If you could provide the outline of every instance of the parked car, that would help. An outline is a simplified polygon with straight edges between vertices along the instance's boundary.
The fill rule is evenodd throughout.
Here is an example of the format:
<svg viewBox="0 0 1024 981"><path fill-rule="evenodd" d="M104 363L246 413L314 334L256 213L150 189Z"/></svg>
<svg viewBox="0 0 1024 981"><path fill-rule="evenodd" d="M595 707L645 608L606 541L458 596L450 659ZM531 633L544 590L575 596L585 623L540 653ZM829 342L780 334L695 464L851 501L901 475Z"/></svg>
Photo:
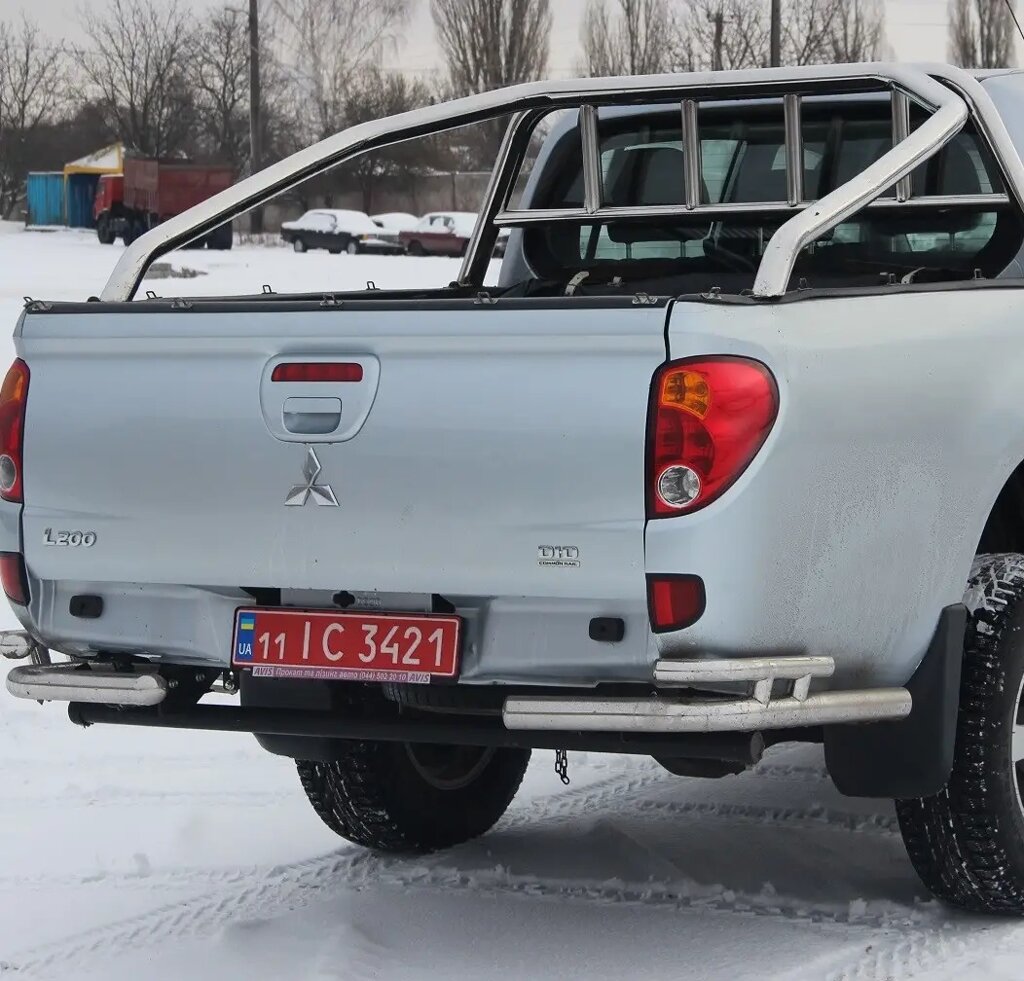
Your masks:
<svg viewBox="0 0 1024 981"><path fill-rule="evenodd" d="M284 241L292 244L294 251L302 253L314 249L325 249L334 254L345 252L349 254L370 253L400 255L404 250L399 241L397 233L384 230L364 213L356 211L331 209L315 209L306 212L299 219L282 223L281 234Z"/></svg>
<svg viewBox="0 0 1024 981"><path fill-rule="evenodd" d="M774 742L822 743L830 777L844 795L892 799L910 860L934 895L965 910L1024 915L1024 330L1024 137L1024 75L875 63L536 83L387 119L373 129L377 140L511 115L484 220L458 280L436 288L131 301L150 262L213 221L295 186L316 167L350 159L367 143L363 126L249 178L244 187L121 256L97 302L29 301L15 329L16 358L0 391L0 583L24 629L0 638L0 651L35 661L11 670L6 685L16 697L69 702L73 722L251 732L268 751L295 759L304 792L326 825L345 838L384 852L435 851L486 833L513 801L534 748L581 751L644 754L679 776L722 777L754 766ZM516 173L545 103L578 109L537 133L542 145L521 194ZM850 880L841 847L820 855L821 875L841 891ZM485 278L502 227L513 227L497 283ZM456 217L430 215L423 226L455 239ZM238 705L204 700L215 684L238 693Z"/></svg>
<svg viewBox="0 0 1024 981"><path fill-rule="evenodd" d="M392 212L370 216L374 223L384 230L395 234L414 229L420 220L413 214L399 212Z"/></svg>
<svg viewBox="0 0 1024 981"><path fill-rule="evenodd" d="M227 166L128 157L124 160L123 174L100 175L93 203L93 212L99 242L110 245L120 236L126 246L155 226L183 212L230 186L235 180L234 170ZM229 221L191 243L189 247L229 250L233 242L232 227Z"/></svg>
<svg viewBox="0 0 1024 981"><path fill-rule="evenodd" d="M412 230L400 232L399 237L409 255L432 255L461 256L465 254L477 218L477 214L466 212L437 212L424 215Z"/></svg>

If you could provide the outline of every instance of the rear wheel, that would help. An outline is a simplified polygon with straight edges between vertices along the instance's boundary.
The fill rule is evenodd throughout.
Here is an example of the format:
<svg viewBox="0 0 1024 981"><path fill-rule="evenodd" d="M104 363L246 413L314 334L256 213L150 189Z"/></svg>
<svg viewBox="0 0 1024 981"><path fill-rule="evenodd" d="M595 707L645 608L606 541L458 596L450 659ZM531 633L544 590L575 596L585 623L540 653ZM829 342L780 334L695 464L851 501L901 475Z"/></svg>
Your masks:
<svg viewBox="0 0 1024 981"><path fill-rule="evenodd" d="M297 761L299 776L310 802L325 824L345 839L378 851L424 853L454 846L485 833L501 818L517 792L530 758L530 751L520 749L396 743L351 740L343 742L337 759L330 762Z"/></svg>
<svg viewBox="0 0 1024 981"><path fill-rule="evenodd" d="M346 252L350 255L354 255L359 254L360 250L358 243L354 241L350 241L346 247Z"/></svg>
<svg viewBox="0 0 1024 981"><path fill-rule="evenodd" d="M205 239L205 244L208 249L217 250L231 250L233 243L233 232L231 224L221 225L208 234Z"/></svg>
<svg viewBox="0 0 1024 981"><path fill-rule="evenodd" d="M1024 915L1024 554L979 555L972 571L966 601L973 610L966 631L953 769L946 787L934 796L896 801L897 814L908 853L919 876L935 896L952 905L972 911L1011 915Z"/></svg>
<svg viewBox="0 0 1024 981"><path fill-rule="evenodd" d="M97 220L97 235L98 239L101 244L113 244L116 237L110 223L109 218L104 215Z"/></svg>
<svg viewBox="0 0 1024 981"><path fill-rule="evenodd" d="M422 256L426 253L421 242L417 240L409 241L407 248L407 254L415 256Z"/></svg>
<svg viewBox="0 0 1024 981"><path fill-rule="evenodd" d="M138 221L128 220L125 224L122 238L125 246L132 244L137 238L144 234L146 230L142 223Z"/></svg>
<svg viewBox="0 0 1024 981"><path fill-rule="evenodd" d="M307 247L305 241L301 238L296 238L293 242L293 248L294 252L299 253L303 253L307 251Z"/></svg>

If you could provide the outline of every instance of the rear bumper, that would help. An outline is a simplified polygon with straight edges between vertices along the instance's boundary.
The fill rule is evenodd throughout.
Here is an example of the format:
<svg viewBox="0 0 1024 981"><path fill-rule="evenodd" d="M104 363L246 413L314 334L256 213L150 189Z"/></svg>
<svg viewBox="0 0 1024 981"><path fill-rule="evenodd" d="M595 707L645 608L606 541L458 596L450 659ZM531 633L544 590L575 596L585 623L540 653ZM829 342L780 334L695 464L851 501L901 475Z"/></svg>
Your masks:
<svg viewBox="0 0 1024 981"><path fill-rule="evenodd" d="M657 651L649 626L646 604L641 595L629 600L565 599L533 597L446 597L464 623L459 678L464 684L588 687L602 683L650 683ZM24 624L47 648L78 657L91 658L101 654L141 655L154 661L221 669L229 668L236 609L261 605L246 591L174 585L38 580L29 568L30 607L21 611ZM432 612L433 598L428 594L358 594L355 608L399 612ZM331 591L283 590L279 605L333 609ZM619 642L595 641L589 635L592 618L621 618L625 633ZM103 597L102 614L94 620L70 614L72 597L85 594Z"/></svg>
<svg viewBox="0 0 1024 981"><path fill-rule="evenodd" d="M808 693L813 677L830 677L835 667L827 656L716 661L656 662L653 674L656 685L744 685L748 691L738 696L719 695L686 687L674 695L671 687L660 688L655 695L641 698L574 695L511 696L504 700L502 719L506 730L648 734L746 732L835 724L901 720L913 709L911 693L901 688ZM128 707L157 706L168 696L170 686L153 663L120 666L72 663L27 665L13 669L6 680L9 692L17 697L42 701L64 701ZM254 732L258 723L253 715Z"/></svg>

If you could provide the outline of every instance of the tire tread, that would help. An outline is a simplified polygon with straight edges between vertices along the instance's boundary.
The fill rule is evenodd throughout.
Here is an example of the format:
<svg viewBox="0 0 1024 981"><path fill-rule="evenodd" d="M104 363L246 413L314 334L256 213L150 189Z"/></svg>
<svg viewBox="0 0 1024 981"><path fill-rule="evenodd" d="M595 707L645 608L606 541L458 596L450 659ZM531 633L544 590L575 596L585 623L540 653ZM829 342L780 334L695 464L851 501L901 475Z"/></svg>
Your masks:
<svg viewBox="0 0 1024 981"><path fill-rule="evenodd" d="M938 899L970 911L1011 915L1024 915L1024 819L1013 796L1014 786L1004 758L1010 715L1005 693L1014 698L1020 681L1024 645L1011 645L1008 633L1014 629L1017 614L1024 611L1024 556L1015 554L980 555L973 566L965 601L973 611L967 623L953 771L945 788L934 796L896 801L896 811L908 855L922 881Z"/></svg>

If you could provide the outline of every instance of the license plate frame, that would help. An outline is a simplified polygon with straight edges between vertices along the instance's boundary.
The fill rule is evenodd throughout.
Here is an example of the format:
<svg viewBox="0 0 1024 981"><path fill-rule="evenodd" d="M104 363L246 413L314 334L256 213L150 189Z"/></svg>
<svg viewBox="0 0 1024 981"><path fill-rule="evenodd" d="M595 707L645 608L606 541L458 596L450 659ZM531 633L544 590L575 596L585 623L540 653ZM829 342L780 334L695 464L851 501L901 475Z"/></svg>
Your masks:
<svg viewBox="0 0 1024 981"><path fill-rule="evenodd" d="M234 615L231 661L234 670L250 670L253 677L306 680L417 683L456 682L461 663L462 619L454 615L398 612L340 611L310 608L238 607ZM434 655L431 663L424 664L424 655Z"/></svg>

